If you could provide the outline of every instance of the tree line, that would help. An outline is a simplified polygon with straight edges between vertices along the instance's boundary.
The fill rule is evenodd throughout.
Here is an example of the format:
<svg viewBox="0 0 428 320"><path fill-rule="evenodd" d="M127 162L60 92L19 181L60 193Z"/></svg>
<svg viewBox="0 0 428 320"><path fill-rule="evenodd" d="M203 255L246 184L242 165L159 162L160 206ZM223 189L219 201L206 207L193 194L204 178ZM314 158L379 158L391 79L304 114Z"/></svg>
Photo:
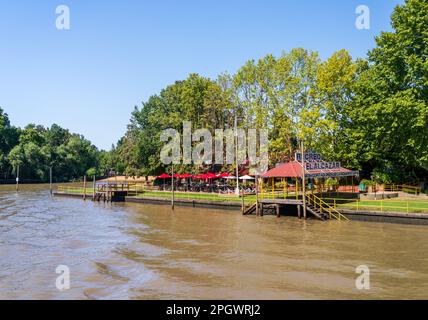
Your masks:
<svg viewBox="0 0 428 320"><path fill-rule="evenodd" d="M325 160L340 161L344 167L365 172L379 182L408 182L428 179L428 2L424 0L406 0L404 4L396 7L391 17L392 31L382 33L376 37L376 47L369 51L365 59L353 59L347 50L340 50L324 61L317 52L299 48L275 56L271 54L257 60L249 60L234 74L222 73L215 80L192 73L184 80L171 84L134 109L126 133L109 152L99 151L87 140L55 125L50 128L32 125L20 130L10 125L8 117L0 109L0 171L6 176L11 175L20 164L28 177L46 179L49 166L54 166L58 177L63 180L78 178L85 174L104 174L111 170L133 176L155 175L170 169L160 162L160 152L163 145L159 136L164 129L172 128L181 132L183 120L192 121L193 129L206 128L211 130L233 128L236 116L240 128L268 129L270 166L291 160L300 140L304 140L306 149L321 153ZM207 167L203 168L183 165L175 170L182 172L219 169ZM233 170L232 166L221 170Z"/></svg>
<svg viewBox="0 0 428 320"><path fill-rule="evenodd" d="M54 181L71 181L76 179L80 179L85 175L92 177L95 174L104 176L111 165L105 161L108 159L107 152L99 150L81 135L72 133L65 129L55 124L48 128L38 125L30 124L22 129L11 125L8 115L0 108L0 180L7 180L16 177L17 171L19 166L19 174L24 180L42 182L49 181L49 174L51 166L52 168Z"/></svg>
<svg viewBox="0 0 428 320"><path fill-rule="evenodd" d="M191 73L186 79L170 85L134 109L127 132L110 154L115 160L115 169L130 175L153 175L168 169L159 160L161 146L160 134L163 129L172 128L180 131L183 120L192 121L194 128L233 128L235 116L239 117L239 128L269 129L269 155L271 165L291 160L300 140L304 139L306 148L320 152L326 160L339 161L346 167L364 171L380 182L408 182L427 178L428 166L428 32L428 3L423 0L407 0L404 5L396 7L391 17L393 32L382 32L376 39L376 47L368 52L367 58L354 60L346 50L337 51L325 61L321 60L317 52L298 48L283 53L277 57L270 54L258 60L249 60L234 74L224 73L214 80ZM177 169L183 171L202 169L183 166Z"/></svg>

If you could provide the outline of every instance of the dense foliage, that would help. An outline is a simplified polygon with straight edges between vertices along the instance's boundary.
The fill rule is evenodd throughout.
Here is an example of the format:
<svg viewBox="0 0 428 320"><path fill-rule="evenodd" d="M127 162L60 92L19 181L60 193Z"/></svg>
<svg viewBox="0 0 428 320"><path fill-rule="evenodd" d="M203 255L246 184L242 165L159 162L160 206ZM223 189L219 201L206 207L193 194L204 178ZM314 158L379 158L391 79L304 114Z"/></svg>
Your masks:
<svg viewBox="0 0 428 320"><path fill-rule="evenodd" d="M128 132L113 152L119 164L118 169L133 175L156 174L166 169L158 160L162 145L159 138L161 130L168 128L181 129L182 120L192 121L194 129L203 128L211 129L232 127L235 114L240 117L239 127L269 129L269 154L271 165L291 159L298 146L297 142L303 139L307 148L323 153L325 159L341 161L345 167L363 170L381 182L399 181L404 182L426 179L428 170L428 3L422 0L407 0L404 6L397 6L392 16L393 32L385 32L376 38L377 47L369 52L367 60L354 61L346 50L338 51L325 61L321 61L317 53L298 48L277 57L268 55L257 61L251 60L246 63L233 75L223 74L215 81L192 74L186 80L174 83L149 99L133 112Z"/></svg>
<svg viewBox="0 0 428 320"><path fill-rule="evenodd" d="M160 136L162 129L173 128L181 132L183 121L192 121L193 129L206 128L211 130L233 128L235 116L241 128L267 129L269 133L269 156L271 165L292 159L300 141L304 140L306 148L322 153L325 160L341 161L344 167L362 170L380 182L407 182L427 179L428 172L428 2L424 0L406 0L404 5L396 7L391 17L393 32L382 32L376 39L377 46L368 53L367 59L354 60L346 50L338 51L325 61L320 60L318 53L299 48L283 53L278 57L268 55L258 60L249 60L233 75L226 73L213 80L192 73L184 81L177 81L151 97L133 112L127 133L110 152L98 152L88 141L57 126L48 129L31 125L22 130L11 126L6 115L0 109L0 170L7 175L20 164L28 176L45 179L48 166L54 165L63 179L71 179L87 173L104 172L111 168L129 175L155 175L167 169L160 161L160 151L163 145ZM193 169L183 166L177 171L188 171Z"/></svg>
<svg viewBox="0 0 428 320"><path fill-rule="evenodd" d="M50 168L53 167L53 176L56 181L65 181L82 178L86 174L92 175L95 173L102 174L103 170L101 166L104 153L100 153L90 142L79 135L70 133L69 131L55 124L48 128L31 124L22 129L11 126L8 116L0 107L0 171L2 175L0 179L7 179L15 176L19 165L20 176L26 180L41 181L48 181Z"/></svg>

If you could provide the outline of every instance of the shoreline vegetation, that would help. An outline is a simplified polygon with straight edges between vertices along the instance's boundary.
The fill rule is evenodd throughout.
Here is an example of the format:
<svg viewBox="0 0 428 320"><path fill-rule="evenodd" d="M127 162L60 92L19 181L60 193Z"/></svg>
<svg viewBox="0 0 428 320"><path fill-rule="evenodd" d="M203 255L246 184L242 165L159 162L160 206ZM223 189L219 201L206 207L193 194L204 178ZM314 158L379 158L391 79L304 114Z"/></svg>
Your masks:
<svg viewBox="0 0 428 320"><path fill-rule="evenodd" d="M235 74L223 73L214 80L191 73L185 80L177 81L151 97L134 110L126 133L110 151L99 150L81 135L55 125L48 128L33 124L20 128L13 126L7 114L0 107L0 179L15 179L19 166L20 178L49 182L49 169L53 170L54 182L78 180L85 175L90 179L94 176L107 176L112 172L129 176L154 176L172 169L159 160L162 143L160 137L162 130L171 128L181 132L183 120L192 121L193 129L206 128L213 132L218 128L234 128L235 117L239 119L238 128L268 129L270 167L274 167L277 163L291 161L300 141L304 139L306 148L320 153L326 161L340 161L343 167L361 171L362 176L379 183L426 183L428 176L428 45L426 38L428 27L428 3L423 0L406 0L404 4L396 7L391 17L393 32L383 32L376 38L376 47L369 51L366 59L353 59L346 49L335 52L327 60L322 60L316 51L297 48L277 56L269 54L258 60L248 60ZM177 165L174 172L228 171L234 172L234 165L223 166L207 165Z"/></svg>

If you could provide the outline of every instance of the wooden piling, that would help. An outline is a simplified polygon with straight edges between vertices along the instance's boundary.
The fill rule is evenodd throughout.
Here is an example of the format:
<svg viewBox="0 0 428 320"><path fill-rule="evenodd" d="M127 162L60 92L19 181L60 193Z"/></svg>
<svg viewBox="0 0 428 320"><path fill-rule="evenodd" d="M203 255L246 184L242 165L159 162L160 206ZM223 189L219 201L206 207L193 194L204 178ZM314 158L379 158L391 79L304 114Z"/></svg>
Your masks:
<svg viewBox="0 0 428 320"><path fill-rule="evenodd" d="M96 177L94 173L93 180L93 201L95 201L96 195Z"/></svg>
<svg viewBox="0 0 428 320"><path fill-rule="evenodd" d="M298 217L300 220L301 218L301 206L299 205L297 205Z"/></svg>
<svg viewBox="0 0 428 320"><path fill-rule="evenodd" d="M279 219L280 216L280 205L278 204L276 204L276 214Z"/></svg>
<svg viewBox="0 0 428 320"><path fill-rule="evenodd" d="M257 175L256 174L255 180L256 178L255 182L256 192L256 216L259 216L259 202L258 185L258 179L259 179Z"/></svg>
<svg viewBox="0 0 428 320"><path fill-rule="evenodd" d="M307 219L306 200L306 189L305 166L304 147L304 143L302 139L301 144L301 148L302 166L302 191L303 209L303 213L305 221Z"/></svg>
<svg viewBox="0 0 428 320"><path fill-rule="evenodd" d="M241 210L244 215L245 207L244 192L244 191L243 189L241 193L242 195Z"/></svg>
<svg viewBox="0 0 428 320"><path fill-rule="evenodd" d="M172 163L172 167L171 172L172 170L171 179L172 183L171 186L172 190L171 205L173 212L175 208L175 201L174 184L174 168Z"/></svg>
<svg viewBox="0 0 428 320"><path fill-rule="evenodd" d="M84 187L83 200L86 200L86 174L84 177Z"/></svg>
<svg viewBox="0 0 428 320"><path fill-rule="evenodd" d="M52 185L52 167L50 167L50 173L49 171L50 181L50 194L52 197L53 192Z"/></svg>
<svg viewBox="0 0 428 320"><path fill-rule="evenodd" d="M19 173L20 167L21 166L17 165L16 180L16 192L19 192Z"/></svg>

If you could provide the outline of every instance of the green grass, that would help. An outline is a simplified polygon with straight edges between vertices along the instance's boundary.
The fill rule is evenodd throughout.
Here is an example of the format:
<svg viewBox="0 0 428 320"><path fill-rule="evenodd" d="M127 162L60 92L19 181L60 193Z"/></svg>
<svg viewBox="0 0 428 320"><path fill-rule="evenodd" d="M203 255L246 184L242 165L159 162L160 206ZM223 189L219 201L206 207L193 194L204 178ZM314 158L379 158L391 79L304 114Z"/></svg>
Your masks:
<svg viewBox="0 0 428 320"><path fill-rule="evenodd" d="M242 200L241 198L231 195L224 195L216 193L208 193L186 192L176 192L173 196L177 199L198 200L202 200L224 202L241 202ZM172 196L172 192L168 191L147 191L136 196L141 198L148 197L155 197L166 198L170 199ZM249 195L245 197L245 203L256 202L256 195Z"/></svg>
<svg viewBox="0 0 428 320"><path fill-rule="evenodd" d="M373 211L384 211L397 212L420 213L428 213L428 201L423 201L413 200L403 201L391 199L385 200L363 200L358 202L356 201L349 200L350 202L339 204L336 206L339 208L356 210L357 209L361 209Z"/></svg>
<svg viewBox="0 0 428 320"><path fill-rule="evenodd" d="M83 195L84 193L84 188L74 187L67 187L63 189L65 190L58 190L58 192L62 193L75 194L79 194ZM87 188L86 190L86 194L90 194L92 193L92 189Z"/></svg>

